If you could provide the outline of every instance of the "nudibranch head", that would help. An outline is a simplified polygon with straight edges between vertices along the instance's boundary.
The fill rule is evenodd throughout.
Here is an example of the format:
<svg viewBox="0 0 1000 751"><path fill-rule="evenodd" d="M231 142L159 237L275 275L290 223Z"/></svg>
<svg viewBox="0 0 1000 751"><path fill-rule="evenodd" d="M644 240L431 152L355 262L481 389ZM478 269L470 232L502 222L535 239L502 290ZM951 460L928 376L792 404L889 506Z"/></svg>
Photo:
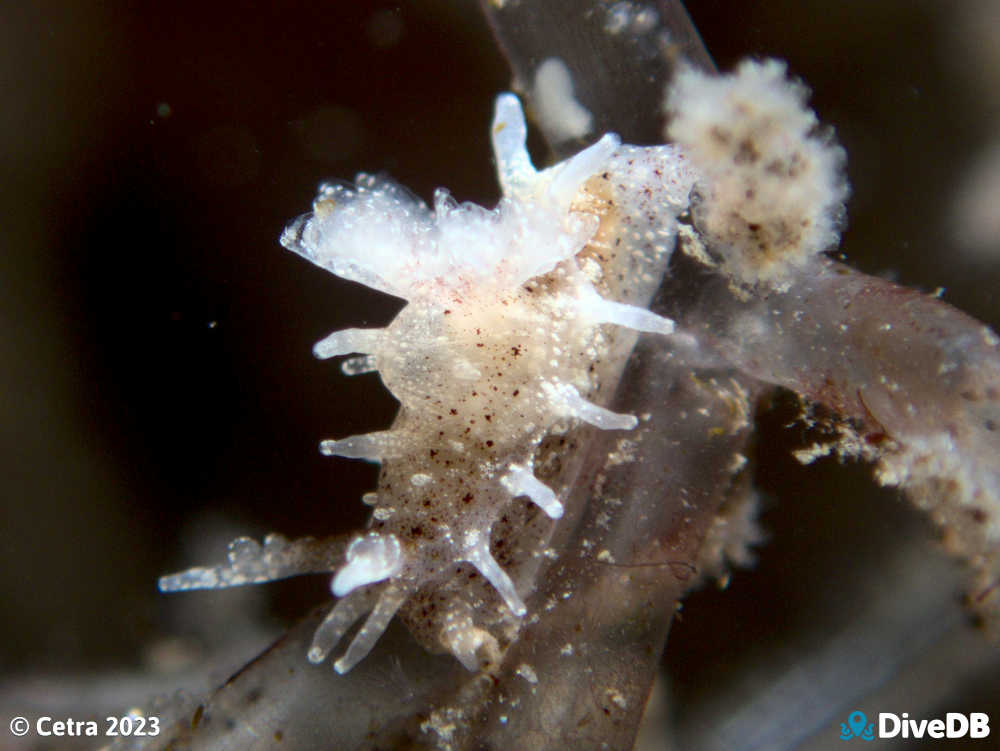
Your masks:
<svg viewBox="0 0 1000 751"><path fill-rule="evenodd" d="M526 148L526 125L518 98L504 93L497 100L491 135L503 197L493 210L455 201L444 189L436 192L432 208L386 177L359 176L354 185L323 185L310 214L295 221L283 234L281 244L331 272L409 301L387 328L338 330L314 346L318 358L355 355L342 366L348 375L376 370L401 405L392 429L321 442L322 453L381 463L378 490L364 498L374 508L368 531L352 540L330 586L339 600L316 632L308 659L320 663L360 617L369 614L335 668L344 673L366 655L397 612L426 647L450 652L471 670L493 663L527 611L532 584L519 564L514 536L547 518L552 525L566 512L564 495L535 476L536 452L545 437L579 422L607 430L632 430L637 418L616 413L599 404L611 395L601 376L610 351L602 323L670 335L674 324L642 307L605 298L614 285L602 283L598 256L624 254L630 274L664 270L678 215L684 208L692 180L683 157L673 147L630 148L610 134L565 161L543 170L534 169ZM164 577L160 588L173 590L244 583L318 570L308 542L288 543L280 537L226 565Z"/></svg>
<svg viewBox="0 0 1000 751"><path fill-rule="evenodd" d="M569 210L583 183L603 166L620 143L616 136L609 135L565 162L540 172L533 169L526 147L526 124L518 99L510 93L498 97L493 127L493 145L504 198L493 211L470 203L459 203L444 189L436 190L433 209L387 177L359 174L355 185L329 184L322 186L311 215L304 215L285 230L281 244L336 275L406 299L447 300L450 294L464 294L483 287L512 290L530 279L551 271L558 263L580 252L598 226L594 216Z"/></svg>

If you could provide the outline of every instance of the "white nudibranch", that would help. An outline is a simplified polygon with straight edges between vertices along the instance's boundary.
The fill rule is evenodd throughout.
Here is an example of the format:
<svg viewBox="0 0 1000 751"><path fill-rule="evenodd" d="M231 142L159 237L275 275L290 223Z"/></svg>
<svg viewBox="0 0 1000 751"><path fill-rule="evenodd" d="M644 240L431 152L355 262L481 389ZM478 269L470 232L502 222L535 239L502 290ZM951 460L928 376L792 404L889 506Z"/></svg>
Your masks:
<svg viewBox="0 0 1000 751"><path fill-rule="evenodd" d="M321 663L358 618L370 614L335 667L345 673L370 651L397 611L417 638L429 648L449 651L471 670L492 663L526 611L532 582L511 580L512 544L503 547L497 528L516 535L519 516L510 512L514 498L526 497L553 521L564 515L564 497L535 476L535 453L546 435L577 420L607 430L631 430L638 424L634 416L615 413L592 401L600 386L595 363L609 353L602 323L669 336L674 323L640 307L604 298L615 285L601 283L592 257L586 274L582 257L629 253L629 264L641 266L635 257L654 256L661 272L672 248L676 216L685 209L693 179L679 150L668 146L644 148L624 146L611 133L555 167L536 171L525 148L526 126L519 100L510 93L497 98L492 139L503 197L495 210L458 202L440 188L431 208L389 179L361 174L353 186L323 185L310 213L293 222L282 235L281 244L338 276L405 299L408 304L386 328L337 330L314 347L318 358L355 355L343 365L347 375L375 370L402 406L392 429L321 442L322 453L382 463L378 489L364 500L374 507L369 529L348 545L345 561L317 559L314 540L291 542L272 535L263 547L244 539L225 565L195 569L160 579L161 590L223 587L321 570L336 572L330 587L339 600L317 630L308 658Z"/></svg>

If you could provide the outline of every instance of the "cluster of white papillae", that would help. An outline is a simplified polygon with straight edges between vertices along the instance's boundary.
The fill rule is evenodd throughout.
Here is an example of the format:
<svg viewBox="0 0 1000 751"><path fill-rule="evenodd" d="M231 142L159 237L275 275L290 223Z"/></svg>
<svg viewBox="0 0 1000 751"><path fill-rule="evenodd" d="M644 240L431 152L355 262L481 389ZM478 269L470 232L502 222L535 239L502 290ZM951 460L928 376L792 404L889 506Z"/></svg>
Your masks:
<svg viewBox="0 0 1000 751"><path fill-rule="evenodd" d="M433 210L389 178L361 174L354 186L323 184L311 214L301 217L284 232L281 244L336 275L411 301L429 304L453 294L464 294L487 288L492 292L513 290L528 280L547 273L580 250L596 230L597 218L569 210L582 184L605 165L619 144L618 137L609 134L568 161L536 173L524 147L526 128L517 98L506 94L498 100L493 140L504 197L493 211L471 203L457 203L444 188L435 192Z"/></svg>
<svg viewBox="0 0 1000 751"><path fill-rule="evenodd" d="M692 211L694 223L726 273L742 284L786 288L789 270L807 263L812 256L837 246L848 190L845 174L846 152L834 142L831 132L821 130L816 115L805 106L809 91L802 83L787 78L785 63L775 60L742 62L732 74L716 76L690 68L678 73L668 92L666 108L671 118L667 136L682 147L700 174Z"/></svg>
<svg viewBox="0 0 1000 751"><path fill-rule="evenodd" d="M354 355L342 365L348 375L375 370L402 405L391 430L322 442L322 453L382 463L378 489L363 500L374 507L369 529L348 544L345 562L331 560L332 592L340 599L316 632L308 659L320 663L362 615L370 614L335 667L345 673L368 653L397 611L424 645L451 652L470 669L482 668L498 657L497 623L516 624L527 609L521 595L530 591L530 582L515 583L495 556L512 548L498 534L517 535L516 514L508 514L516 497L527 497L553 521L564 513L561 489L548 487L534 475L535 450L548 434L580 421L605 429L628 430L638 425L635 416L615 413L590 400L600 388L594 365L609 352L602 323L669 336L674 323L640 307L605 299L598 291L600 270L576 258L594 239L608 206L633 198L639 204L655 193L660 204L642 210L643 221L655 213L656 230L631 231L620 252L636 253L640 246L663 256L672 249L676 215L685 209L692 179L683 157L674 147L623 147L616 136L608 134L570 159L536 172L525 149L526 127L519 99L508 93L497 98L492 137L503 198L494 210L456 201L438 189L432 209L387 178L361 175L354 186L323 186L311 213L295 221L283 234L281 244L336 275L405 299L408 303L387 328L338 330L315 346L319 358ZM244 538L233 545L228 563L164 577L159 586L165 591L229 586L325 569L303 545L271 535L262 547Z"/></svg>

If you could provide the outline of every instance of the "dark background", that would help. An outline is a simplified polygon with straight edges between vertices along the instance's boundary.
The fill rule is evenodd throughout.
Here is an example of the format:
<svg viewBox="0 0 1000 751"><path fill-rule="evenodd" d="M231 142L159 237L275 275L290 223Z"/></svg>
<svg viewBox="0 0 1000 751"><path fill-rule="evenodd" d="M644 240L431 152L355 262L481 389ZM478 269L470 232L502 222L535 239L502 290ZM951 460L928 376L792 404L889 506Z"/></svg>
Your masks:
<svg viewBox="0 0 1000 751"><path fill-rule="evenodd" d="M277 245L281 227L308 207L318 181L383 169L427 199L442 184L461 200L490 203L497 198L487 137L493 97L510 85L508 70L479 14L460 2L215 2L136 3L85 1L5 4L0 11L0 192L3 208L0 230L0 470L3 474L0 551L0 668L9 675L143 665L149 645L182 629L154 585L157 575L223 557L192 543L206 527L259 537L272 529L293 537L355 529L366 519L359 493L374 484L374 467L318 455L318 440L386 427L396 406L373 374L352 379L310 355L312 343L338 327L379 325L390 319L398 304L311 266ZM847 148L853 193L843 251L852 265L928 290L945 287L944 298L997 328L998 255L959 253L952 208L957 187L1000 129L999 71L990 61L989 3L936 0L773 1L700 0L687 4L709 50L724 70L746 55L779 56L815 91L813 106ZM728 593L699 595L689 602L666 659L693 683L710 680L721 644L783 638L822 581L846 571L844 542L859 525L930 533L892 493L875 491L864 471L842 470L831 462L803 469L786 455L784 442L802 440L779 413L765 422L759 481L768 497L764 523L773 537L755 573L738 573ZM277 622L289 622L326 597L325 581L304 580L269 586ZM224 607L211 592L199 601L207 609Z"/></svg>

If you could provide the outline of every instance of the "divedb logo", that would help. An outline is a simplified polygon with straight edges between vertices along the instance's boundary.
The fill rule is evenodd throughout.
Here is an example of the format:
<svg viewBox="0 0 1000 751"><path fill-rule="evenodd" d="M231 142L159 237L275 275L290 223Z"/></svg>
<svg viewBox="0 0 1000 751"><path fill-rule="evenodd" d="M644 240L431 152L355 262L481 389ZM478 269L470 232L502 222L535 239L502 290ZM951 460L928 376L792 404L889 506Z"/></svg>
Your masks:
<svg viewBox="0 0 1000 751"><path fill-rule="evenodd" d="M986 713L971 712L967 714L950 712L943 718L912 720L906 712L900 715L884 712L878 714L877 735L875 731L875 723L869 723L864 711L854 710L848 717L847 722L841 722L840 740L848 740L859 738L864 741L873 741L876 737L881 739L902 738L914 738L951 739L964 738L981 739L990 735L989 718Z"/></svg>

